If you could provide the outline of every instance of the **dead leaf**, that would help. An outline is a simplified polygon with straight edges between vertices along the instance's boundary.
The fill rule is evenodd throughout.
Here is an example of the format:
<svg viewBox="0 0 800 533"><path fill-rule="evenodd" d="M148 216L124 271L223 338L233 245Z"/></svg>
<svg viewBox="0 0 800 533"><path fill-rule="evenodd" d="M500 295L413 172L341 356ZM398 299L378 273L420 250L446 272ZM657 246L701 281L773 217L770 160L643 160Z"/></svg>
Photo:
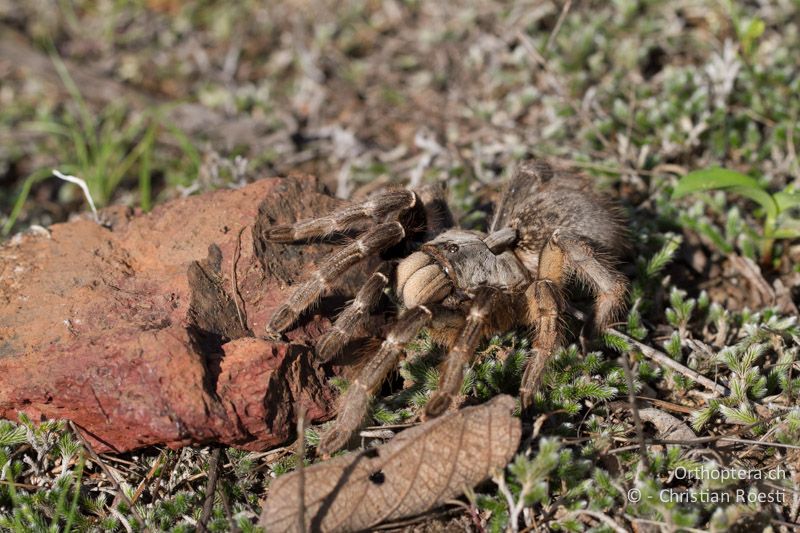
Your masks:
<svg viewBox="0 0 800 533"><path fill-rule="evenodd" d="M350 531L368 529L382 522L425 512L463 493L491 475L493 471L506 465L518 448L521 431L520 419L511 416L516 402L509 396L497 397L483 405L466 408L405 431L385 445L358 453L339 457L304 469L305 524L309 531ZM293 473L279 478L273 483L261 517L260 525L270 532L298 531L300 527L299 513L300 477Z"/></svg>
<svg viewBox="0 0 800 533"><path fill-rule="evenodd" d="M643 421L652 423L658 431L658 438L666 440L673 440L677 441L692 440L696 438L695 433L683 422L679 419L663 411L653 408L639 409L639 416Z"/></svg>

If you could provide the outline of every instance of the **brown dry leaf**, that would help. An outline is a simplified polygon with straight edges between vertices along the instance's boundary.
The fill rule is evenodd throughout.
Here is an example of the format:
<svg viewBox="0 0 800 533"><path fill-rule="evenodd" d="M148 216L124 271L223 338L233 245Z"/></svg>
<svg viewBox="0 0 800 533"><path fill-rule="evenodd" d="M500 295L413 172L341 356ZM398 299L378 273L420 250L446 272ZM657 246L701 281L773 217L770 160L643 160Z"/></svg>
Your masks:
<svg viewBox="0 0 800 533"><path fill-rule="evenodd" d="M695 433L683 422L679 419L663 411L653 408L639 409L639 416L643 421L652 423L658 431L658 437L665 440L673 440L677 441L686 440L692 440L696 438Z"/></svg>
<svg viewBox="0 0 800 533"><path fill-rule="evenodd" d="M385 521L423 513L462 493L490 476L493 471L506 465L518 448L521 431L520 420L512 415L515 403L510 396L502 395L482 405L466 408L407 430L385 445L358 453L339 457L304 469L305 526L310 531L355 531L369 528ZM279 478L274 482L263 510L260 523L269 532L299 531L299 478L296 472Z"/></svg>

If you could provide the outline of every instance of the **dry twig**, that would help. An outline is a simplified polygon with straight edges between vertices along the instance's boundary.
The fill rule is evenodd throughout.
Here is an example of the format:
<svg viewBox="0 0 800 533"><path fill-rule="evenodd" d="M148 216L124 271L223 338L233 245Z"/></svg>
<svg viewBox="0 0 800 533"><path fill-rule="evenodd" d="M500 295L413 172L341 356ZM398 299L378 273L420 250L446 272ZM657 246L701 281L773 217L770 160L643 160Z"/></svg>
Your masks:
<svg viewBox="0 0 800 533"><path fill-rule="evenodd" d="M628 399L636 430L639 443L639 448L642 465L645 469L649 468L649 459L647 455L647 451L645 442L643 425L639 413L638 407L636 403L633 376L626 356L622 356L621 361L626 376L628 391Z"/></svg>
<svg viewBox="0 0 800 533"><path fill-rule="evenodd" d="M621 338L630 344L634 345L643 355L670 369L675 371L708 388L719 395L725 396L729 394L728 388L683 365L671 358L666 354L634 339L613 328L606 330L610 333Z"/></svg>
<svg viewBox="0 0 800 533"><path fill-rule="evenodd" d="M220 458L222 451L222 447L215 447L211 453L208 470L208 478L205 491L205 498L200 519L197 526L197 531L206 531L206 525L212 513L215 493L220 467Z"/></svg>
<svg viewBox="0 0 800 533"><path fill-rule="evenodd" d="M296 455L297 459L296 474L298 478L298 492L297 496L298 500L298 529L300 533L305 533L307 530L305 518L306 518L305 493L306 489L305 484L305 467L304 463L305 457L305 409L299 404L297 410L298 415L297 426L297 450Z"/></svg>
<svg viewBox="0 0 800 533"><path fill-rule="evenodd" d="M145 521L130 499L125 493L119 482L111 470L99 456L88 441L84 437L77 424L70 420L68 424L72 430L81 442L86 450L92 458L93 461L98 464L113 485L119 498L127 505L130 511L143 527Z"/></svg>

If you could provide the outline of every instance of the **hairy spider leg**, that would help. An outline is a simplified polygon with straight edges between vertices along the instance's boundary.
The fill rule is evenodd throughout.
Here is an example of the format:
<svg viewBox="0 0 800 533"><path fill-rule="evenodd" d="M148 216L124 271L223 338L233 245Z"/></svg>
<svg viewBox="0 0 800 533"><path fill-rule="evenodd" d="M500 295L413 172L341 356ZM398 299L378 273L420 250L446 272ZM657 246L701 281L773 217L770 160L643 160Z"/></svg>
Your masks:
<svg viewBox="0 0 800 533"><path fill-rule="evenodd" d="M532 356L529 360L522 381L521 396L523 407L527 408L532 404L533 396L538 388L547 362L560 342L560 316L563 309L560 289L563 285L566 271L575 272L579 279L591 289L595 296L595 312L594 325L597 331L602 331L609 326L624 304L626 289L625 279L601 253L596 252L594 247L584 238L569 235L557 230L548 241L541 254L537 279L527 290L529 323L535 327L535 337Z"/></svg>
<svg viewBox="0 0 800 533"><path fill-rule="evenodd" d="M389 214L412 208L416 203L417 197L413 191L405 190L389 190L376 195L363 202L345 207L322 217L303 220L292 224L279 225L269 228L266 232L266 239L275 242L291 242L323 237L347 230L357 223L366 219L372 219L376 221L383 222Z"/></svg>
<svg viewBox="0 0 800 533"><path fill-rule="evenodd" d="M329 289L348 269L366 257L380 252L400 242L405 237L405 230L400 222L393 221L379 224L363 234L357 239L340 249L326 260L319 268L310 279L300 284L290 296L287 302L276 311L267 327L269 332L282 332L286 330L297 320L301 313L314 304L325 290Z"/></svg>
<svg viewBox="0 0 800 533"><path fill-rule="evenodd" d="M626 281L623 275L617 271L606 256L596 250L587 239L569 234L556 234L552 238L563 251L567 258L568 268L576 273L578 277L595 295L595 305L594 324L595 330L601 332L611 325L623 308L627 289Z"/></svg>
<svg viewBox="0 0 800 533"><path fill-rule="evenodd" d="M373 310L379 301L382 294L389 281L387 276L380 272L374 272L349 304L339 315L329 331L321 337L317 344L317 357L319 361L327 362L337 355L352 338L354 333L359 327L364 325Z"/></svg>
<svg viewBox="0 0 800 533"><path fill-rule="evenodd" d="M437 417L444 413L451 404L454 396L458 394L463 381L465 368L470 362L479 344L490 325L491 321L490 315L498 306L498 300L502 300L500 290L490 287L484 287L478 290L473 300L465 323L455 343L448 352L439 382L438 388L426 405L425 412L426 416L430 418Z"/></svg>
<svg viewBox="0 0 800 533"><path fill-rule="evenodd" d="M424 306L419 306L408 310L402 315L391 329L376 355L370 359L360 372L358 377L349 385L340 402L340 410L333 427L322 436L319 446L320 453L329 454L344 446L361 423L368 409L369 403L373 394L383 382L388 374L395 366L407 343L414 339L421 329L430 323L432 316L431 310Z"/></svg>
<svg viewBox="0 0 800 533"><path fill-rule="evenodd" d="M560 288L564 282L566 257L552 238L545 245L541 253L536 280L528 288L525 293L527 305L527 322L535 329L531 355L528 359L522 379L520 392L523 409L531 406L535 392L538 390L546 365L560 341L561 333L560 315L562 308L562 300Z"/></svg>

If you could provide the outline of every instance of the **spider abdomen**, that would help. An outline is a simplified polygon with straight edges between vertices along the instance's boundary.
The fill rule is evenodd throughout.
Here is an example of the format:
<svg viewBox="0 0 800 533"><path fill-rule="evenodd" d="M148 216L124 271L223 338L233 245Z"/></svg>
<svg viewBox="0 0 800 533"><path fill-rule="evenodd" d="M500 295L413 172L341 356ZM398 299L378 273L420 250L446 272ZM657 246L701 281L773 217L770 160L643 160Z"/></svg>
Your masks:
<svg viewBox="0 0 800 533"><path fill-rule="evenodd" d="M613 255L621 248L621 241L625 231L615 209L608 206L607 201L598 195L583 191L571 189L540 190L523 203L512 216L511 223L520 233L520 245L527 249L540 250L556 231L567 233L589 240L598 246L603 252Z"/></svg>

